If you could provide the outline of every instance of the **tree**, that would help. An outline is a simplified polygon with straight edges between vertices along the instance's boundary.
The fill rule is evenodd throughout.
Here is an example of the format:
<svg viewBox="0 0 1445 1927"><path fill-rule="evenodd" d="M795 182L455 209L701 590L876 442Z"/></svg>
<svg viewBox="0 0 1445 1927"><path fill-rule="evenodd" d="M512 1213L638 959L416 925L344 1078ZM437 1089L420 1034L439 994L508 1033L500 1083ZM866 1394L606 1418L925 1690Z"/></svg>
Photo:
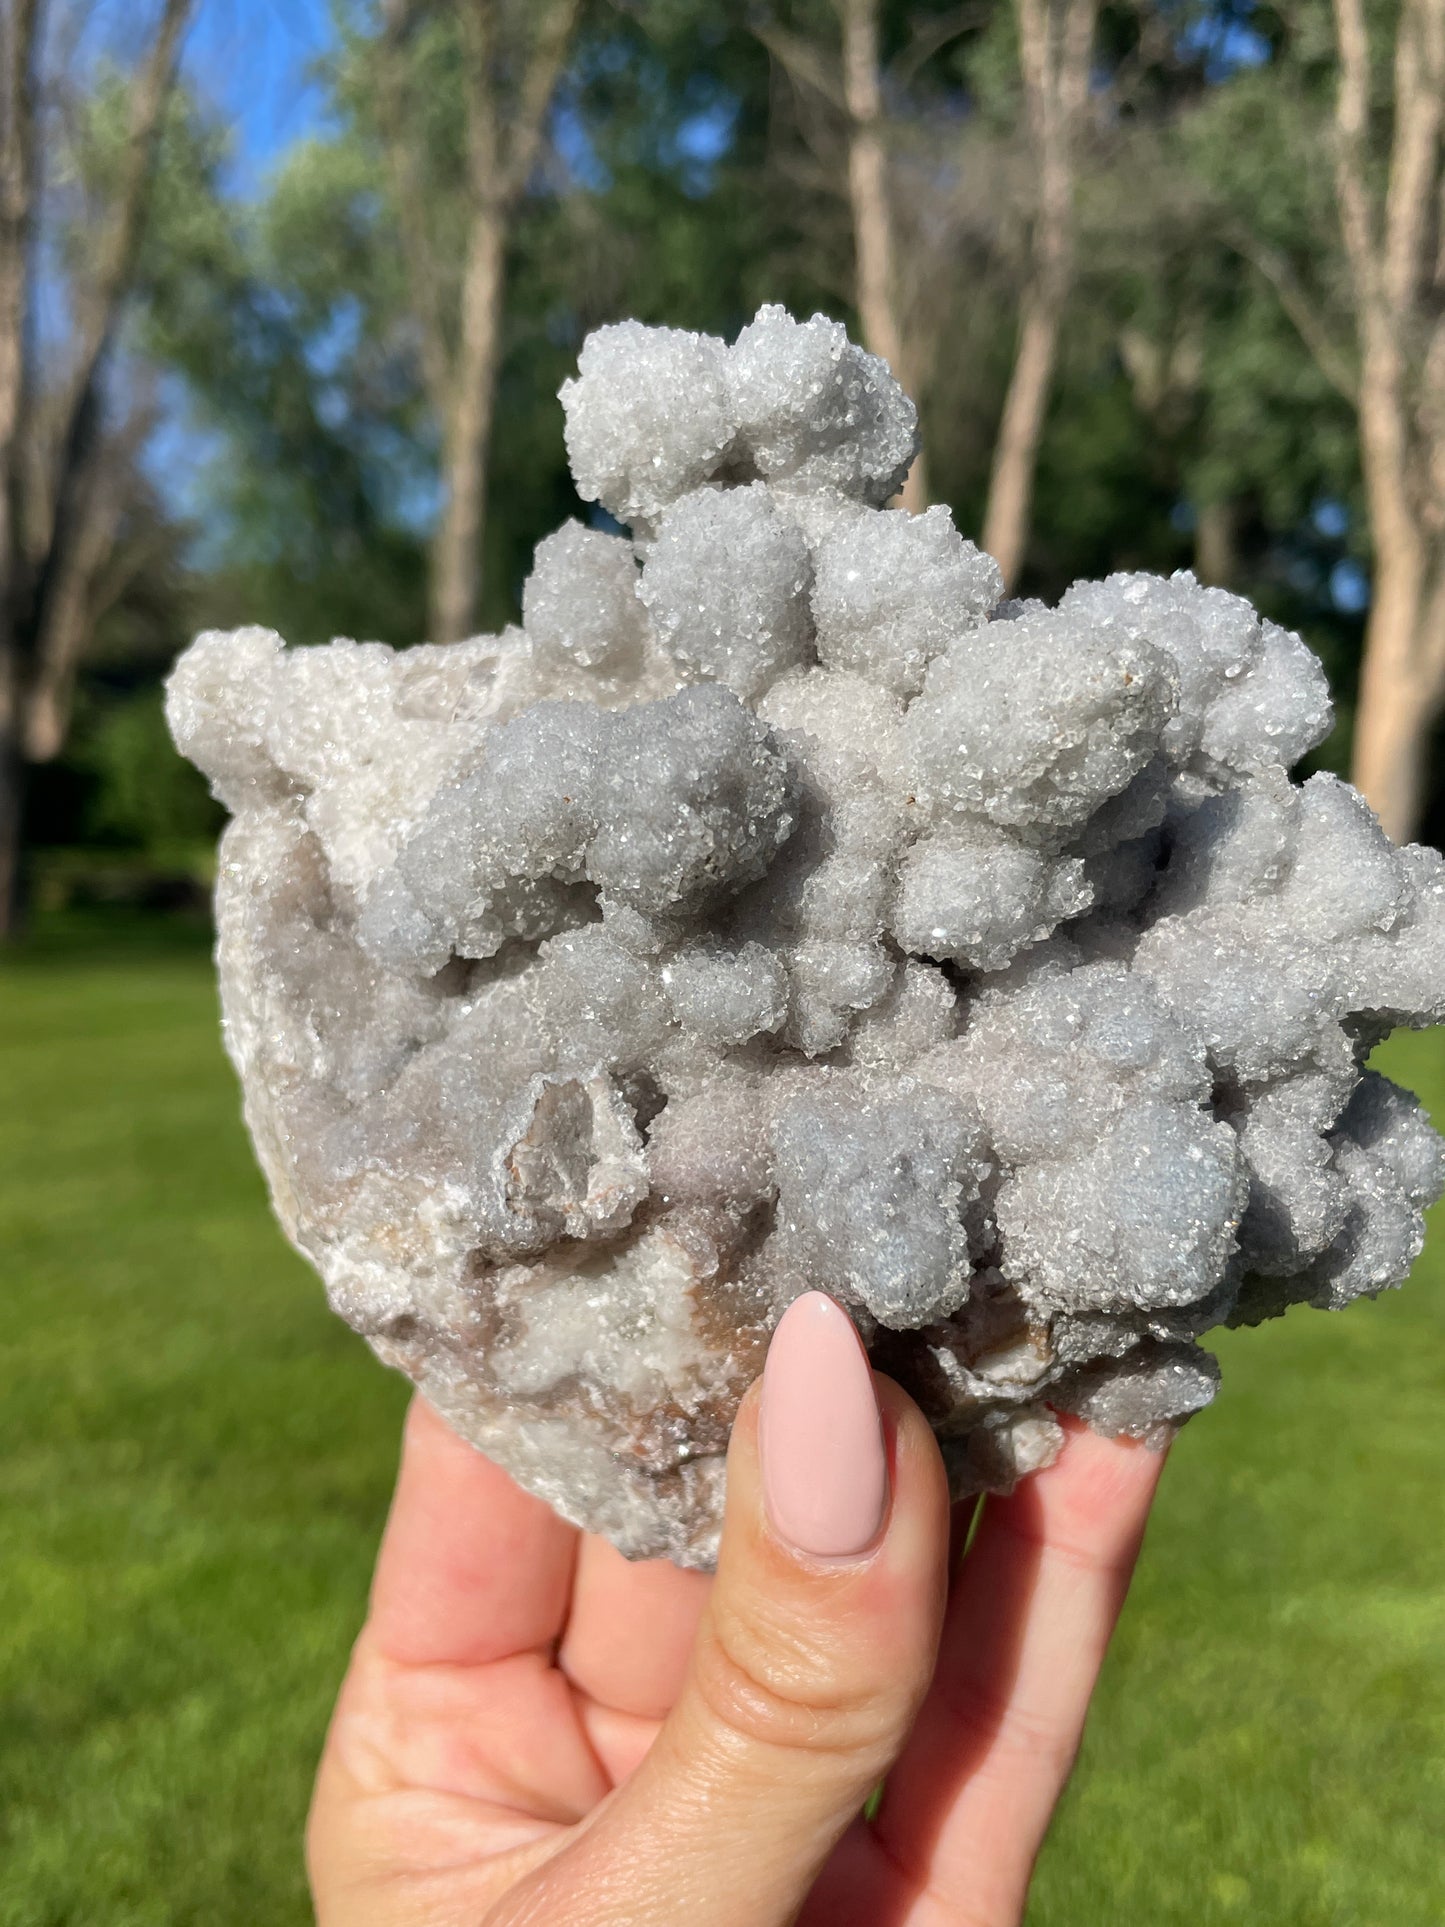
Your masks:
<svg viewBox="0 0 1445 1927"><path fill-rule="evenodd" d="M299 643L355 634L407 645L428 631L426 577L447 495L442 420L432 402L393 154L385 140L375 32L344 32L317 72L326 95L320 126L288 149L253 199L226 195L224 131L197 114L174 115L140 278L146 354L183 376L195 424L214 450L202 477L205 581L197 591L206 620L268 622ZM580 508L566 468L558 390L590 328L623 317L733 334L766 297L806 310L818 302L766 168L768 60L753 36L692 0L651 0L582 14L527 183L508 219L506 285L491 437L477 626L495 628L514 618L535 541ZM413 146L446 341L454 347L473 206L459 46L446 16L419 16L403 47Z"/></svg>
<svg viewBox="0 0 1445 1927"><path fill-rule="evenodd" d="M1319 234L1337 234L1328 180L1300 160L1315 150L1326 90L1271 14L1269 62L1219 78L1176 17L1105 9L1074 164L1069 319L1059 330L1028 508L1027 591L1055 595L1076 575L1195 562L1332 648L1348 698L1359 618L1329 598L1331 569L1359 549L1353 410L1305 351L1278 291L1299 281L1322 328L1342 314ZM303 643L343 632L406 644L424 633L428 556L437 550L448 453L436 369L429 375L396 149L388 141L377 12L358 7L321 68L326 111L247 203L225 193L223 134L186 102L171 113L138 275L145 354L184 374L210 447L196 615L205 622L267 621ZM859 247L847 166L858 121L845 98L843 0L780 0L765 14L689 0L621 0L583 13L559 73L526 188L511 205L481 560L480 626L512 619L534 541L578 506L566 472L556 390L591 327L624 316L732 335L763 298L846 316L855 303ZM873 57L895 311L929 426L933 485L971 531L980 526L1034 258L1038 189L1013 14L995 0L951 8L877 0ZM395 52L447 355L456 355L473 212L466 91L454 12L419 3Z"/></svg>
<svg viewBox="0 0 1445 1927"><path fill-rule="evenodd" d="M1340 73L1334 117L1334 177L1358 352L1358 398L1361 456L1374 554L1374 580L1355 726L1354 777L1392 836L1403 841L1415 830L1422 810L1428 736L1445 703L1445 142L1445 0L1400 0L1388 80L1373 49L1362 0L1333 0Z"/></svg>
<svg viewBox="0 0 1445 1927"><path fill-rule="evenodd" d="M1074 262L1074 202L1081 133L1087 116L1098 0L1015 0L1012 20L1016 73L1010 77L1023 125L1021 131L981 110L980 90L998 90L988 56L975 72L969 54L980 44L992 51L1001 10L983 3L910 14L906 27L876 0L831 0L838 34L834 47L822 9L805 10L802 30L789 30L770 12L758 17L757 30L799 90L832 108L844 131L840 174L851 214L854 301L865 344L888 360L908 390L923 401L936 341L957 328L959 300L970 298L949 258L979 226L992 192L1004 182L1007 196L993 207L993 253L1000 261L1011 252L1008 228L1021 214L1028 236L1024 274L1016 292L1015 342L994 446L982 537L1012 587L1018 576L1029 536L1034 479ZM920 457L902 497L905 507L920 508L928 499L927 471ZM948 51L956 69L941 93L936 62L931 89L916 86L934 56ZM910 222L900 209L903 183L916 208ZM939 300L939 282L948 283L950 299Z"/></svg>
<svg viewBox="0 0 1445 1927"><path fill-rule="evenodd" d="M916 397L920 382L901 322L895 263L894 222L889 193L880 65L878 0L838 0L842 30L843 96L848 116L847 175L854 244L856 306L866 346L889 363L901 384ZM928 505L926 454L921 449L902 489L901 504L915 513Z"/></svg>
<svg viewBox="0 0 1445 1927"><path fill-rule="evenodd" d="M435 489L435 451L427 402L419 381L407 289L374 145L343 120L344 101L333 102L338 129L296 141L254 199L227 193L228 130L184 96L171 117L135 286L138 342L147 360L182 380L169 386L185 395L184 432L207 452L193 485L199 538L194 550L195 616L214 625L265 622L303 644L342 634L411 642L425 631L426 537Z"/></svg>
<svg viewBox="0 0 1445 1927"><path fill-rule="evenodd" d="M1330 217L1327 195L1316 198L1300 162L1315 145L1294 114L1289 71L1252 27L1242 66L1221 72L1220 40L1230 23L1209 18L1211 34L1153 48L1143 65L1107 45L1108 17L1094 84L1105 123L1092 134L1080 192L1071 344L1104 321L1148 439L1145 451L1161 503L1172 510L1199 578L1253 595L1291 623L1328 621L1327 577L1345 558L1346 508L1357 489L1353 411L1311 356L1281 304L1276 284L1294 257L1309 257L1317 223ZM1324 572L1306 587L1302 541ZM1311 527L1312 514L1324 503L1331 536ZM1071 376L1067 355L1060 371L1066 405Z"/></svg>
<svg viewBox="0 0 1445 1927"><path fill-rule="evenodd" d="M147 425L143 409L117 424L105 386L143 232L156 153L191 0L164 0L158 21L128 81L114 89L120 114L103 194L69 205L60 217L52 255L65 263L66 336L59 343L37 325L36 307L47 199L39 161L45 111L44 0L6 0L0 8L4 98L0 98L0 939L14 934L19 914L21 832L27 766L55 755L63 742L76 669L105 598L104 575L122 518L128 474Z"/></svg>
<svg viewBox="0 0 1445 1927"><path fill-rule="evenodd" d="M887 362L904 388L922 404L929 371L930 306L925 292L940 264L916 251L909 272L909 247L899 206L900 166L915 145L923 107L910 97L910 85L933 57L979 26L989 9L978 4L911 13L907 24L886 20L881 0L829 0L828 8L806 11L799 26L788 26L772 10L753 14L755 31L801 95L832 122L809 136L829 189L847 199L851 245L851 295L864 345ZM903 507L916 512L927 506L929 491L926 449L916 459L899 498ZM884 58L885 27L892 27L890 57Z"/></svg>
<svg viewBox="0 0 1445 1927"><path fill-rule="evenodd" d="M1367 16L1362 0L1306 0L1283 19L1266 65L1221 87L1201 124L1196 159L1229 214L1229 238L1297 334L1335 411L1349 409L1371 587L1353 728L1352 775L1393 837L1404 840L1419 827L1426 799L1429 737L1445 703L1445 251L1441 247L1445 180L1445 0L1390 0Z"/></svg>
<svg viewBox="0 0 1445 1927"><path fill-rule="evenodd" d="M1098 0L1015 0L1019 65L1034 188L1027 277L1020 301L1017 341L996 442L981 543L999 563L1007 588L1016 584L1027 542L1038 450L1058 353L1059 335L1073 275L1074 253L1074 205L1078 139L1087 108Z"/></svg>
<svg viewBox="0 0 1445 1927"><path fill-rule="evenodd" d="M460 640L478 627L487 473L502 347L502 320L509 231L538 157L544 123L580 11L579 0L448 0L431 22L418 0L383 0L381 36L375 46L376 94L429 401L443 435L443 506L432 547L431 628L435 641ZM469 204L460 284L454 287L443 240L431 215L426 113L418 99L408 40L429 23L446 43L455 35L465 104L465 178Z"/></svg>

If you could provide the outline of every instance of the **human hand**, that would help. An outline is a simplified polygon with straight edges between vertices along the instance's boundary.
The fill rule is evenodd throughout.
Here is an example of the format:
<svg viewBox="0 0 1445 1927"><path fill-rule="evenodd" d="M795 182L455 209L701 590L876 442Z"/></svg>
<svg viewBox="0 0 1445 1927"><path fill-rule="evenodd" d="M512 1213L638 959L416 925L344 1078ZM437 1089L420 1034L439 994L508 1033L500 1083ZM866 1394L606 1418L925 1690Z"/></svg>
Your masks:
<svg viewBox="0 0 1445 1927"><path fill-rule="evenodd" d="M973 1506L950 1509L938 1447L922 1414L894 1383L871 1373L845 1313L811 1293L781 1321L763 1379L742 1402L729 1447L727 1513L716 1581L657 1562L630 1565L603 1540L572 1530L414 1401L370 1605L326 1742L309 1827L308 1863L321 1927L782 1927L1004 1927L1021 1919L1034 1859L1072 1763L1097 1675L1137 1554L1163 1456L1074 1429L1061 1459L1007 1499L989 1499L962 1563L955 1561ZM888 1783L874 1819L860 1810L885 1772Z"/></svg>

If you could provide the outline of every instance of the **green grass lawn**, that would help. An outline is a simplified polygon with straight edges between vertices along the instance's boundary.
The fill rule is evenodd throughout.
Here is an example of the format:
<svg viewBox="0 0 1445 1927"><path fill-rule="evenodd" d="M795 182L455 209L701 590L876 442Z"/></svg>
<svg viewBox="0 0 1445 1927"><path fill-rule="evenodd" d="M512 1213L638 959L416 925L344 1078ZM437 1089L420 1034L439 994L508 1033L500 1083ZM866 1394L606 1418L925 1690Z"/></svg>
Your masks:
<svg viewBox="0 0 1445 1927"><path fill-rule="evenodd" d="M111 943L104 964L72 931L0 973L0 1927L266 1927L307 1918L298 1842L313 1760L363 1602L405 1391L327 1311L314 1275L285 1247L268 1214L219 1045L209 967L200 941ZM1222 1340L1222 1397L1181 1439L1075 1780L1039 1870L1033 1927L1436 1926L1445 1916L1440 1816L1445 1812L1445 1219L1409 1290L1329 1319L1309 1312ZM1384 1065L1445 1113L1445 1033L1392 1041Z"/></svg>

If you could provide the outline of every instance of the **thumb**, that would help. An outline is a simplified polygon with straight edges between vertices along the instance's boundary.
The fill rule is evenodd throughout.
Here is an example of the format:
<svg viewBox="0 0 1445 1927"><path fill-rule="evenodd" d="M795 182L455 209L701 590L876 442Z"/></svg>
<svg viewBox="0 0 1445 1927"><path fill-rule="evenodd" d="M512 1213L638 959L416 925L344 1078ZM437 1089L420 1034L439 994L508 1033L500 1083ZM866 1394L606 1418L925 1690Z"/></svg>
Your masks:
<svg viewBox="0 0 1445 1927"><path fill-rule="evenodd" d="M729 1450L727 1504L719 1565L681 1696L641 1767L556 1859L538 1871L517 1920L566 1920L570 1927L685 1921L692 1927L767 1927L792 1920L829 1852L901 1749L933 1672L946 1592L949 1515L946 1477L932 1432L918 1409L892 1381L873 1375L851 1320L832 1299L814 1291L792 1304L774 1334L761 1387L752 1388L738 1413Z"/></svg>

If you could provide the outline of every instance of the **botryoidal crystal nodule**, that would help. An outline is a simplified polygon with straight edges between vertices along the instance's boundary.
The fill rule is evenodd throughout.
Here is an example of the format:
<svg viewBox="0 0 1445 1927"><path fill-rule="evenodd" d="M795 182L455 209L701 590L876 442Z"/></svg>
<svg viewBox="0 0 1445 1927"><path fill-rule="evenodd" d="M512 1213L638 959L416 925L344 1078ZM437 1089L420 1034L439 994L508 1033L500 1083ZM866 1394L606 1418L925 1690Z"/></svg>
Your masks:
<svg viewBox="0 0 1445 1927"><path fill-rule="evenodd" d="M520 628L449 646L292 649L261 629L201 635L169 681L173 734L233 813L220 858L218 950L227 1042L282 1225L323 1276L333 1307L519 1483L628 1553L705 1567L714 1559L729 1422L784 1306L812 1286L848 1304L877 1363L905 1383L933 1420L957 1493L1006 1488L1059 1451L1061 1412L1109 1433L1157 1439L1212 1398L1218 1372L1199 1335L1306 1303L1334 1308L1404 1280L1445 1174L1442 1147L1412 1098L1362 1065L1387 1030L1445 1016L1445 861L1427 847L1393 848L1358 794L1332 777L1288 778L1331 721L1322 670L1302 641L1187 574L1078 583L1056 607L1002 600L998 570L937 507L918 517L887 508L916 450L915 410L885 369L832 323L765 307L734 343L626 322L592 334L562 395L575 480L631 537L570 523L538 545Z"/></svg>

